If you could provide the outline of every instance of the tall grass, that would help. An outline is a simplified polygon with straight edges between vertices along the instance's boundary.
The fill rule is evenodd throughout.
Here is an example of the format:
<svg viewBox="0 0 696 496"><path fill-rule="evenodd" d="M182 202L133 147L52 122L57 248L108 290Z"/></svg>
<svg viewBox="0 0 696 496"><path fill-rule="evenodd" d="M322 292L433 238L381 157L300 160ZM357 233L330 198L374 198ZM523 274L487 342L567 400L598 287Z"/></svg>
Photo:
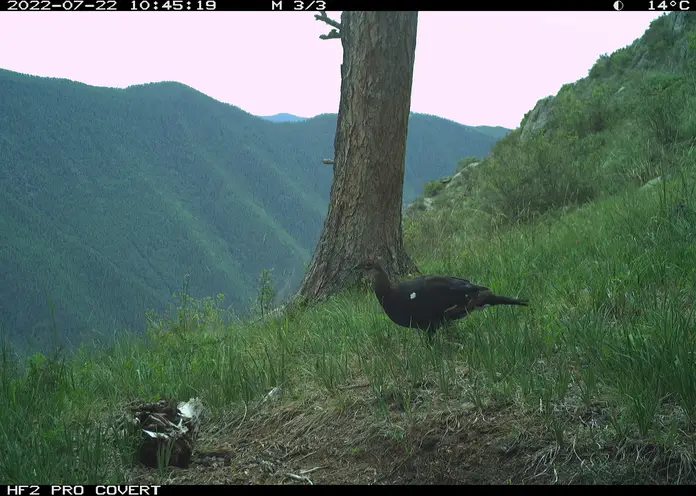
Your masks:
<svg viewBox="0 0 696 496"><path fill-rule="evenodd" d="M290 397L305 397L318 391L330 398L341 396L344 387L365 382L375 399L376 415L395 404L408 414L425 392L443 398L462 397L482 409L492 402L517 402L521 408L542 412L542 422L564 443L564 429L554 412L574 404L576 408L606 407L609 419L604 427L615 440L642 437L661 440L669 433L690 431L696 412L696 344L694 324L694 282L696 278L696 224L687 212L695 208L692 197L683 203L688 181L676 180L646 191L636 191L598 202L554 220L461 237L455 228L436 242L442 249L434 259L419 254L424 272L457 274L485 284L500 292L532 299L528 309L489 309L445 330L431 347L419 333L394 326L381 312L373 295L353 291L313 308L255 322L224 322L220 299L197 303L185 298L174 316L150 316L150 330L146 336L127 336L105 350L82 348L69 360L38 355L21 362L3 347L0 390L0 479L9 483L63 483L122 481L126 476L127 449L111 428L114 416L128 399L167 396L183 399L200 396L216 413L236 404L253 402L278 385Z"/></svg>

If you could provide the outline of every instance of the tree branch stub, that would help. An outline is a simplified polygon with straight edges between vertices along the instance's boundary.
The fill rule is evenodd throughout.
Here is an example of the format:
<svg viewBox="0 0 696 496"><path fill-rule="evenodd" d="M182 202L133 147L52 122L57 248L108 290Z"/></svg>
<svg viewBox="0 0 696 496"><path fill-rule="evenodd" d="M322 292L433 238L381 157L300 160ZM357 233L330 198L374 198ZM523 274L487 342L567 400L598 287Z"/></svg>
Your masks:
<svg viewBox="0 0 696 496"><path fill-rule="evenodd" d="M332 39L340 39L341 37L340 33L341 27L341 23L330 18L329 18L325 12L321 12L321 14L317 14L314 16L316 20L321 21L336 29L331 30L328 34L323 34L318 37L323 40Z"/></svg>

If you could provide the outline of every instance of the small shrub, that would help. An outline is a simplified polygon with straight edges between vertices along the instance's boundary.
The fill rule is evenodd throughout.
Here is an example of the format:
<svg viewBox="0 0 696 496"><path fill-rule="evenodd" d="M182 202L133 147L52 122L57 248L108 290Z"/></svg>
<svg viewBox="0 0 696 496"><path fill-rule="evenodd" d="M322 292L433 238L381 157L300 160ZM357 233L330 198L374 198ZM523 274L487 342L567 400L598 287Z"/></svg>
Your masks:
<svg viewBox="0 0 696 496"><path fill-rule="evenodd" d="M649 78L643 83L642 92L646 97L642 106L642 112L639 116L645 127L660 144L667 145L673 144L681 138L680 130L684 106L688 99L687 91L684 87L682 78L668 74L656 74Z"/></svg>
<svg viewBox="0 0 696 496"><path fill-rule="evenodd" d="M480 161L482 160L477 157L473 156L469 156L459 160L456 168L456 172L460 172L465 169L472 164Z"/></svg>
<svg viewBox="0 0 696 496"><path fill-rule="evenodd" d="M479 179L484 183L479 191L479 203L490 213L499 213L511 221L529 219L553 209L583 203L595 197L597 193L597 186L593 181L597 161L594 156L588 156L587 150L591 145L580 141L574 136L561 134L548 138L541 133L526 140L510 144L504 147L497 147L492 159L477 169ZM599 145L595 139L591 146Z"/></svg>
<svg viewBox="0 0 696 496"><path fill-rule="evenodd" d="M269 314L269 312L273 310L275 301L277 294L273 284L272 271L267 269L262 269L259 277L256 301L256 309L262 318Z"/></svg>
<svg viewBox="0 0 696 496"><path fill-rule="evenodd" d="M592 80L603 76L607 76L611 73L612 67L612 61L608 54L601 54L597 61L592 67L589 72L589 76Z"/></svg>
<svg viewBox="0 0 696 496"><path fill-rule="evenodd" d="M554 126L568 133L575 134L580 138L602 131L609 127L615 111L611 104L611 89L605 82L593 86L590 96L585 99L578 97L578 91L572 88L561 90L556 98L552 116Z"/></svg>
<svg viewBox="0 0 696 496"><path fill-rule="evenodd" d="M225 297L222 293L217 294L215 298L208 296L202 299L196 299L191 297L188 292L188 275L184 283L181 293L176 293L172 296L180 301L179 305L174 308L174 317L161 316L153 310L146 310L146 317L148 334L155 335L164 332L185 333L210 331L218 329L224 326L226 309L221 308Z"/></svg>
<svg viewBox="0 0 696 496"><path fill-rule="evenodd" d="M435 196L445 187L445 183L440 180L434 180L426 183L423 189L425 197L431 197Z"/></svg>

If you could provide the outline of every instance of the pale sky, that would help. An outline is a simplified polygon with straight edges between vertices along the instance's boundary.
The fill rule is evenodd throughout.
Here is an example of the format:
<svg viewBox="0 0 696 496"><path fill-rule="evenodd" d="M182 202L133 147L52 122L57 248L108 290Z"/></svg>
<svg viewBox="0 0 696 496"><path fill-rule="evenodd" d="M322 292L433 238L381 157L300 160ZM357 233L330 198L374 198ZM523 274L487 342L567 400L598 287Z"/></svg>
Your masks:
<svg viewBox="0 0 696 496"><path fill-rule="evenodd" d="M167 80L182 82L220 101L230 103L258 116L286 112L306 117L338 111L342 49L339 40L319 40L317 36L330 30L307 12L71 12L0 12L0 68L34 75L67 78L93 85L117 87ZM656 12L420 12L411 111L438 115L467 125L500 125L514 129L539 99L557 92L563 84L585 77L599 56L627 45L643 34ZM335 19L340 13L329 13Z"/></svg>

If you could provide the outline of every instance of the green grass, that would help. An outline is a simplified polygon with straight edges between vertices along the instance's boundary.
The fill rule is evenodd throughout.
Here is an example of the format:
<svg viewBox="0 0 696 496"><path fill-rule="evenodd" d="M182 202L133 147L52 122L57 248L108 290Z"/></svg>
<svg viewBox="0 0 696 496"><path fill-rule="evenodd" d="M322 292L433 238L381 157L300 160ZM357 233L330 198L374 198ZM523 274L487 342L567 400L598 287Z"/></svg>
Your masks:
<svg viewBox="0 0 696 496"><path fill-rule="evenodd" d="M390 404L400 404L405 416L437 414L439 404L468 401L483 413L494 405L512 405L555 441L557 449L593 450L600 455L629 445L657 446L665 459L681 468L680 480L694 480L692 454L696 408L696 350L694 303L696 272L696 224L693 197L682 211L675 210L687 179L677 179L649 190L635 191L594 203L554 219L458 238L451 233L436 240L442 251L419 257L424 272L458 274L486 284L502 293L531 298L529 309L488 309L450 328L430 348L418 333L394 326L380 311L373 295L356 290L304 311L290 311L280 318L255 322L242 321L224 322L220 300L197 301L184 298L169 319L150 315L149 335L125 337L106 350L82 348L71 358L33 356L28 363L19 363L6 348L2 356L0 395L0 479L9 483L79 483L129 480L128 444L109 428L126 401L169 396L184 400L198 395L211 408L213 419L239 404L252 407L273 387L282 386L285 401L299 401L320 393L327 402L346 401L345 387L364 382L374 402L375 419L389 415ZM651 474L652 480L677 481L655 473L655 459L625 467L617 453L594 467L584 466L584 480L639 481ZM426 392L430 395L426 401L414 401ZM403 440L404 431L389 432Z"/></svg>

